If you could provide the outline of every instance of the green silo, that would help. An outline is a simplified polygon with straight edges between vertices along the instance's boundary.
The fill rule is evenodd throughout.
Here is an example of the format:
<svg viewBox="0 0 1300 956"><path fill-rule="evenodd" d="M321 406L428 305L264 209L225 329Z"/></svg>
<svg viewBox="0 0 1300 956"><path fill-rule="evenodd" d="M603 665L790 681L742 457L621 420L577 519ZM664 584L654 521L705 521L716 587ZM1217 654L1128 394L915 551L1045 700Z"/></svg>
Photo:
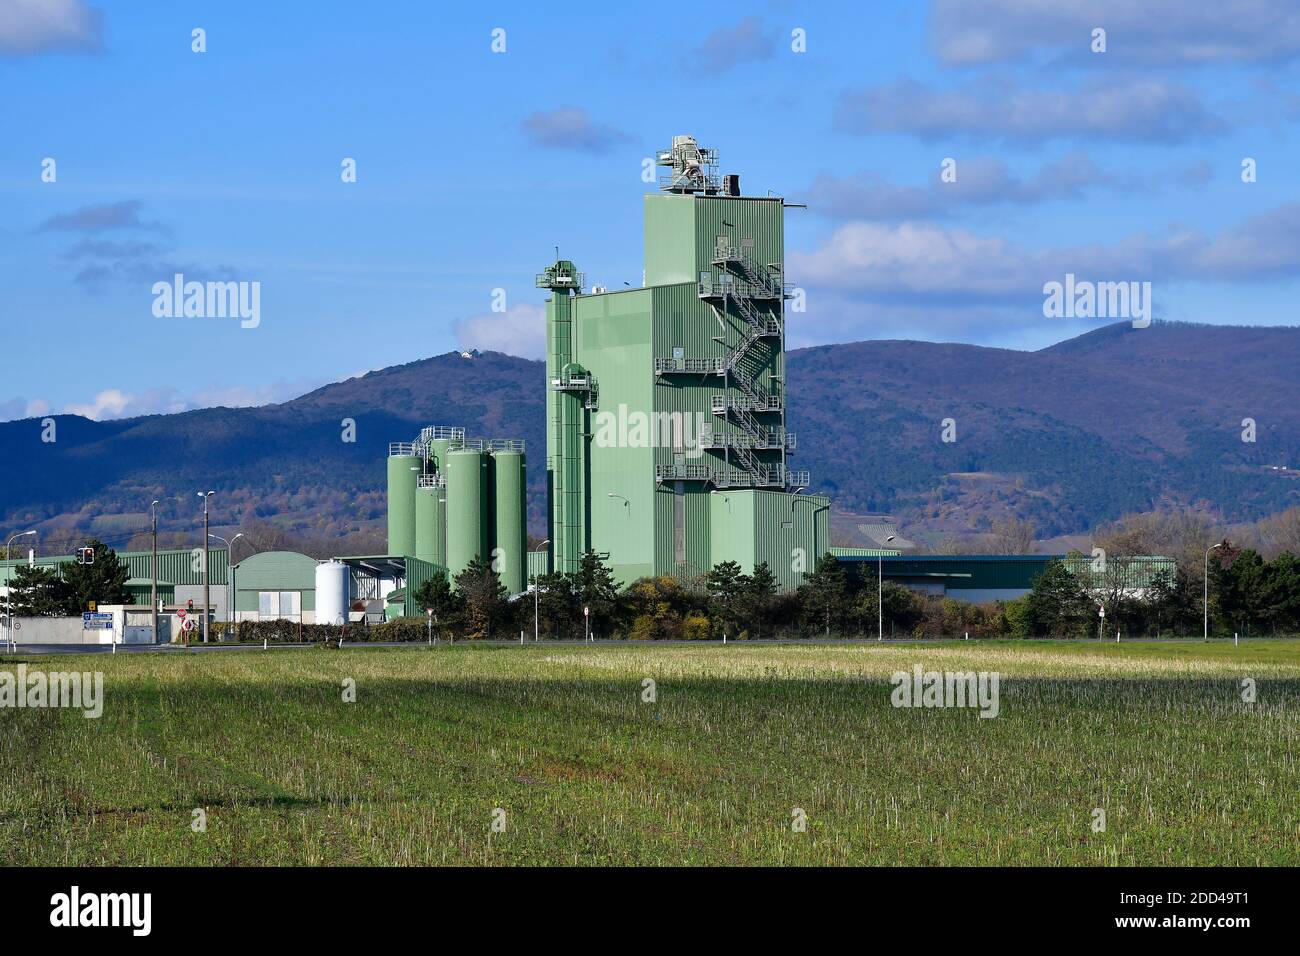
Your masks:
<svg viewBox="0 0 1300 956"><path fill-rule="evenodd" d="M512 595L521 593L526 587L526 559L525 460L521 442L511 443L520 447L494 451L493 457L493 516L496 565L502 581Z"/></svg>
<svg viewBox="0 0 1300 956"><path fill-rule="evenodd" d="M387 473L388 524L388 551L389 555L406 556L414 555L416 550L416 489L423 461L415 454L413 443L390 443Z"/></svg>
<svg viewBox="0 0 1300 956"><path fill-rule="evenodd" d="M433 466L433 470L441 473L446 471L447 455L450 449L462 447L465 442L465 431L463 427L455 426L432 426L424 430L422 434L428 439L428 454Z"/></svg>
<svg viewBox="0 0 1300 956"><path fill-rule="evenodd" d="M440 476L422 476L416 492L415 507L416 536L415 557L439 566L446 566L446 507L445 490Z"/></svg>
<svg viewBox="0 0 1300 956"><path fill-rule="evenodd" d="M447 453L446 492L447 568L452 577L465 569L474 557L490 557L490 538L489 455L475 448L452 449Z"/></svg>

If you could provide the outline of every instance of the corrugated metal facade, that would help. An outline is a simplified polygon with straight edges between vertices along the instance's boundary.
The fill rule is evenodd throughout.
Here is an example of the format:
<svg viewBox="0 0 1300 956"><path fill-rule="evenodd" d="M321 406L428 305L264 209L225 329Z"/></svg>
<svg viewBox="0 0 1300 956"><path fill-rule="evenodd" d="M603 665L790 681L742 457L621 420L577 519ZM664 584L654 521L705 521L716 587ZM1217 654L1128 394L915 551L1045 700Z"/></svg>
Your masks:
<svg viewBox="0 0 1300 956"><path fill-rule="evenodd" d="M548 381L560 376L559 357L592 375L597 389L596 409L586 411L586 443L577 477L566 479L559 466L558 398L553 390L548 401L548 467L552 548L575 522L565 482L581 486L581 545L605 556L620 583L651 574L701 576L720 560L736 559L746 567L765 559L784 587L795 587L804 573L790 551L809 551L808 568L828 543L827 500L772 490L731 491L748 496L744 516L734 528L713 500L728 485L728 471L746 472L730 439L745 437L733 413L715 412L714 399L724 395L728 407L747 396L733 379L737 369L760 390L784 399L784 338L767 333L766 316L779 328L784 303L767 277L749 283L737 270L752 269L781 278L784 259L784 210L781 198L653 194L644 197L646 288L572 297L555 293L548 302ZM753 324L733 297L701 297L701 285L720 288L732 281L769 291L745 304ZM751 428L765 439L769 428L784 438L784 415L779 409L751 410ZM754 441L750 455L761 469L778 470L785 462L785 451ZM715 266L720 245L744 254ZM723 447L700 448L700 436L708 428ZM740 346L734 366L721 363Z"/></svg>
<svg viewBox="0 0 1300 956"><path fill-rule="evenodd" d="M202 569L202 552L198 547L191 550L159 550L158 555L158 580L160 585L199 585L203 584ZM152 578L152 551L138 552L116 552L117 558L126 564L129 578L145 580ZM227 578L227 550L213 548L208 553L210 586L225 585ZM56 567L75 562L75 555L41 557L35 560L36 566ZM0 562L0 585L7 585L13 567L28 564L24 558Z"/></svg>
<svg viewBox="0 0 1300 956"><path fill-rule="evenodd" d="M296 552L275 551L258 553L238 563L234 570L235 608L239 613L259 611L259 593L266 591L295 591L301 594L301 611L315 611L315 570L318 562L309 556Z"/></svg>

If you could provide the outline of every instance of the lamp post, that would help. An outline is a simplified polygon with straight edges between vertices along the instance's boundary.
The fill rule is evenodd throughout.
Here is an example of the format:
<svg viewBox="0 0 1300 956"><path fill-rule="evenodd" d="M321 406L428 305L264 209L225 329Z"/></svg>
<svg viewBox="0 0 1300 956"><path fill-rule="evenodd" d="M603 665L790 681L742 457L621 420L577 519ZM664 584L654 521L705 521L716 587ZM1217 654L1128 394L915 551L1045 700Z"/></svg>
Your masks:
<svg viewBox="0 0 1300 956"><path fill-rule="evenodd" d="M10 567L6 582L6 638L8 643L15 644L12 635L12 593L14 570ZM13 541L21 537L38 534L35 529L27 532L18 533L10 537L6 544L6 562L10 561L10 548Z"/></svg>
<svg viewBox="0 0 1300 956"><path fill-rule="evenodd" d="M1203 609L1204 613L1203 632L1203 641L1208 643L1208 559L1210 551L1215 550L1222 547L1222 543L1214 545L1207 549L1205 553L1203 587Z"/></svg>
<svg viewBox="0 0 1300 956"><path fill-rule="evenodd" d="M539 638L539 589L536 573L533 577L534 602L535 606L534 623L534 630L535 632L534 639L536 643ZM549 543L550 539L545 539L531 551L539 552L543 546Z"/></svg>
<svg viewBox="0 0 1300 956"><path fill-rule="evenodd" d="M158 643L158 605L157 582L157 519L156 508L160 504L160 500L153 500L150 505L152 542L151 549L151 602L152 624L152 643Z"/></svg>
<svg viewBox="0 0 1300 956"><path fill-rule="evenodd" d="M242 533L238 533L231 538L228 553L228 622L237 627L237 610L236 563L232 563L233 549L234 542L246 536Z"/></svg>
<svg viewBox="0 0 1300 956"><path fill-rule="evenodd" d="M883 642L883 549L880 549L878 556L878 642ZM886 544L895 540L896 535L889 535L884 542Z"/></svg>
<svg viewBox="0 0 1300 956"><path fill-rule="evenodd" d="M203 606L202 617L202 643L208 643L209 631L209 618L210 602L209 579L208 542L209 515L208 500L216 491L195 493L203 500L204 534L202 545Z"/></svg>
<svg viewBox="0 0 1300 956"><path fill-rule="evenodd" d="M226 589L227 611L226 623L228 628L232 622L231 611L232 590L231 585L233 578L233 566L231 562L231 556L233 548L233 542L243 535L239 534L229 540L219 535L209 533L208 537L224 542L227 552L227 582Z"/></svg>

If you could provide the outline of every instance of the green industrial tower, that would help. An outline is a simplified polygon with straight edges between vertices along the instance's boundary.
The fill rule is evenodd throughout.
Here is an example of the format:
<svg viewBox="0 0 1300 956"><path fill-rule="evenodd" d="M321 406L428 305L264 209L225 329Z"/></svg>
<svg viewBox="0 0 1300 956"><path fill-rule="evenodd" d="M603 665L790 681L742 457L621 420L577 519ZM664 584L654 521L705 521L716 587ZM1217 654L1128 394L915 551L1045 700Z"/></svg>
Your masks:
<svg viewBox="0 0 1300 956"><path fill-rule="evenodd" d="M547 303L547 465L552 568L574 571L584 550L600 552L623 583L645 575L697 576L722 561L734 560L747 570L765 561L784 588L795 587L829 544L827 498L800 494L809 474L788 467L796 442L785 426L784 311L784 201L778 196L740 196L738 176L718 177L716 153L681 135L656 160L669 171L660 178L660 193L645 196L645 273L642 287L609 292L598 286L584 292L584 278L571 261L559 259L535 280L552 294Z"/></svg>

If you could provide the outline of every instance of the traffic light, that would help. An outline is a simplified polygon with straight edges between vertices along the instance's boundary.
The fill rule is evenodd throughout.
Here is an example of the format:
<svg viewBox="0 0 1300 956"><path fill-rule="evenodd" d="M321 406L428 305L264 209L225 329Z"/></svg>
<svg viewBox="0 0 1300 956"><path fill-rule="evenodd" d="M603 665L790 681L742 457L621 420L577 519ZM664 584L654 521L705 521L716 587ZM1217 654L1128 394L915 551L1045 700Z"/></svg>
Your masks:
<svg viewBox="0 0 1300 956"><path fill-rule="evenodd" d="M93 548L89 547L83 547L78 550L78 563L84 565L92 565L94 562L95 553Z"/></svg>

